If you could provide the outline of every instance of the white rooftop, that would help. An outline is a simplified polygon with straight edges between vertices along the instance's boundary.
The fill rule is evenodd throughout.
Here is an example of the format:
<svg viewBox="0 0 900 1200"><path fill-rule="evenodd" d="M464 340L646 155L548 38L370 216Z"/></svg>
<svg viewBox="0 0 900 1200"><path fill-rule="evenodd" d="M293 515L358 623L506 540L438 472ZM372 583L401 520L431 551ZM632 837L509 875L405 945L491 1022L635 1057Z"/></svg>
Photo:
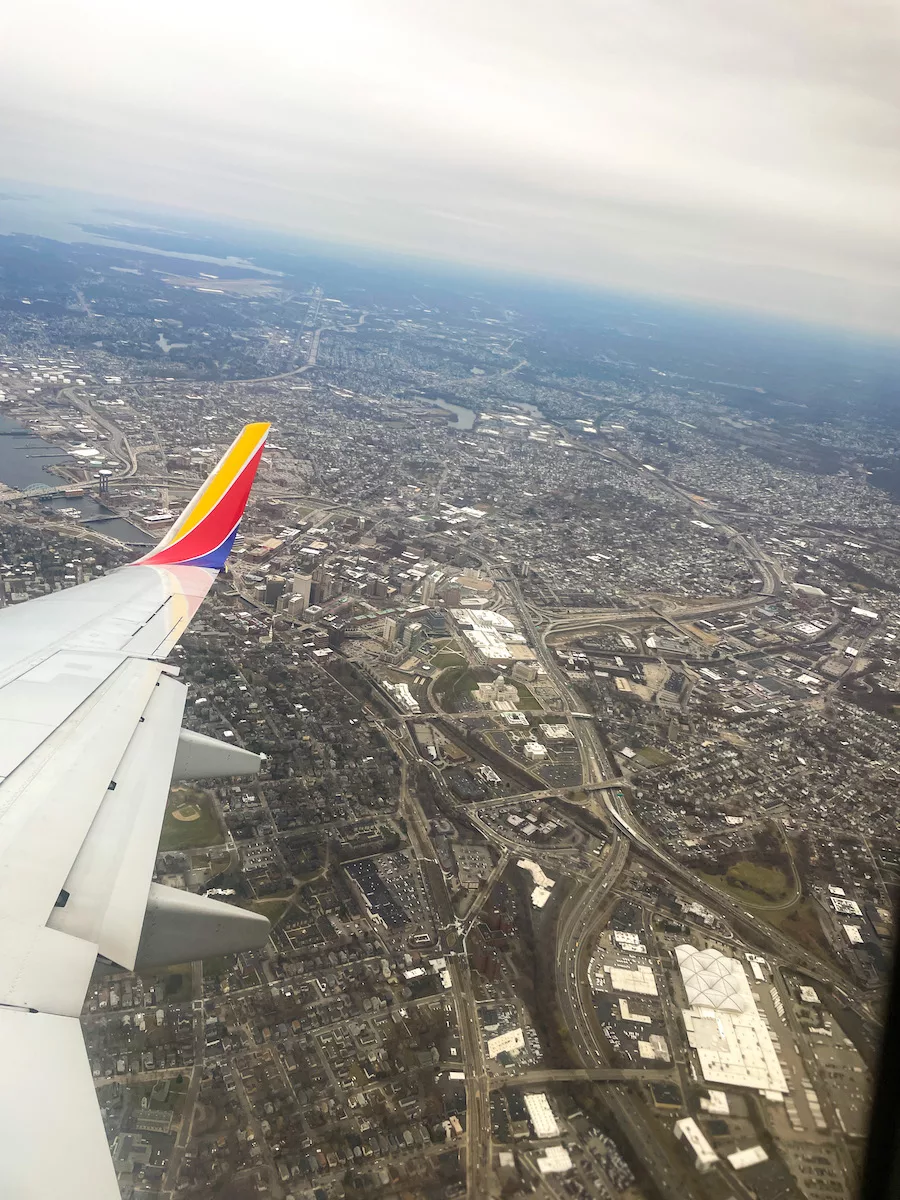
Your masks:
<svg viewBox="0 0 900 1200"><path fill-rule="evenodd" d="M705 1082L748 1087L766 1094L781 1096L789 1090L770 1032L761 1015L742 964L713 949L702 950L690 945L681 945L675 951L690 1007L681 1011L690 1046L697 1054Z"/></svg>
<svg viewBox="0 0 900 1200"><path fill-rule="evenodd" d="M652 968L642 964L635 967L606 966L604 970L608 973L612 990L642 995L655 996L659 993Z"/></svg>
<svg viewBox="0 0 900 1200"><path fill-rule="evenodd" d="M753 1165L761 1163L769 1159L767 1154L760 1144L743 1150L737 1151L727 1156L729 1164L736 1170L741 1170Z"/></svg>
<svg viewBox="0 0 900 1200"><path fill-rule="evenodd" d="M522 1029L518 1027L507 1032L488 1039L486 1044L489 1057L495 1058L501 1053L517 1053L524 1048L525 1043Z"/></svg>
<svg viewBox="0 0 900 1200"><path fill-rule="evenodd" d="M702 950L690 945L680 945L675 951L687 998L690 1007L708 1007L723 1011L742 1012L754 1003L743 968L738 961L727 957L713 948Z"/></svg>
<svg viewBox="0 0 900 1200"><path fill-rule="evenodd" d="M548 1099L545 1093L529 1093L524 1096L524 1102L537 1139L555 1137L559 1135L559 1127L550 1107Z"/></svg>
<svg viewBox="0 0 900 1200"><path fill-rule="evenodd" d="M694 1119L689 1117L675 1122L674 1131L677 1137L686 1141L690 1146L695 1155L698 1168L702 1171L707 1170L718 1161L718 1157L707 1139Z"/></svg>
<svg viewBox="0 0 900 1200"><path fill-rule="evenodd" d="M571 1169L573 1165L571 1158L564 1146L554 1146L548 1148L544 1154L536 1160L542 1174L557 1173L562 1173Z"/></svg>

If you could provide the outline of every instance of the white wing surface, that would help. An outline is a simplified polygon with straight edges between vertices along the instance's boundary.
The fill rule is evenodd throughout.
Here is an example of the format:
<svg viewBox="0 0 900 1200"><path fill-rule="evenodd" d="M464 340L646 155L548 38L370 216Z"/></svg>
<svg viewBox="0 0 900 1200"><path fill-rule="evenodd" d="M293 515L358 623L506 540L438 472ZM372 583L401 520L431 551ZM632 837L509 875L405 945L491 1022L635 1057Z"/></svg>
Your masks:
<svg viewBox="0 0 900 1200"><path fill-rule="evenodd" d="M247 426L159 547L138 563L73 588L0 611L0 1070L0 1196L5 1200L43 1200L64 1195L75 1200L113 1200L119 1196L78 1020L98 957L129 970L149 956L156 965L177 950L178 959L261 945L269 925L256 915L151 883L169 787L177 761L186 778L257 771L260 757L180 729L187 690L164 660L196 612L231 548L262 450L268 426Z"/></svg>

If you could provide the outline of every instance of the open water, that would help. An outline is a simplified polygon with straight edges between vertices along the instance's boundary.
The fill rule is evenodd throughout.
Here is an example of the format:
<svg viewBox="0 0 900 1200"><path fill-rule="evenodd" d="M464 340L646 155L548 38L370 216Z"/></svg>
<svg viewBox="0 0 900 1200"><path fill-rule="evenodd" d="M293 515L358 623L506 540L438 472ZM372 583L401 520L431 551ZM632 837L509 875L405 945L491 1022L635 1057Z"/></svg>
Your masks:
<svg viewBox="0 0 900 1200"><path fill-rule="evenodd" d="M0 482L19 492L33 486L59 486L61 478L46 469L51 463L67 461L67 454L38 437L31 435L6 416L0 415ZM152 545L154 540L150 535L118 515L111 509L89 496L73 498L58 495L41 502L56 510L77 510L79 520L85 525L129 545Z"/></svg>

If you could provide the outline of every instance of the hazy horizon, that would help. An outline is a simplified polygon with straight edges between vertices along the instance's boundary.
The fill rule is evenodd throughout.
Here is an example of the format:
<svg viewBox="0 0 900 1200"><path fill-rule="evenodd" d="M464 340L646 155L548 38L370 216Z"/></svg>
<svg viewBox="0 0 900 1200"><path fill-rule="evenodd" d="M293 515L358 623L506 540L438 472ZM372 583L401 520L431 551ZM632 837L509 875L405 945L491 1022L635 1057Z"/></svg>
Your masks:
<svg viewBox="0 0 900 1200"><path fill-rule="evenodd" d="M722 8L709 0L688 0L675 12L659 0L478 5L469 0L427 6L392 0L377 9L352 0L321 8L263 0L248 25L244 8L231 4L128 10L97 0L73 10L55 0L41 0L7 17L3 80L4 177L19 184L110 196L128 204L289 234L349 252L368 250L650 298L687 301L896 337L900 331L900 178L896 21L881 0L783 6L768 0Z"/></svg>

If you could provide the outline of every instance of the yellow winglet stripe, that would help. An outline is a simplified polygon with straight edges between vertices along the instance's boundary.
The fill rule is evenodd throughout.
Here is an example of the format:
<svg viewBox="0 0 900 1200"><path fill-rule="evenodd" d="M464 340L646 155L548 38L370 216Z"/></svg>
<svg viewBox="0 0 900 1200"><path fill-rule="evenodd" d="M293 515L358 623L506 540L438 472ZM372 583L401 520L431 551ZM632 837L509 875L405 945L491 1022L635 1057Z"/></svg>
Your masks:
<svg viewBox="0 0 900 1200"><path fill-rule="evenodd" d="M170 545L190 532L213 510L234 482L243 468L258 448L269 427L269 423L255 423L245 426L197 496L193 505L184 512L181 520L172 529L157 549Z"/></svg>

